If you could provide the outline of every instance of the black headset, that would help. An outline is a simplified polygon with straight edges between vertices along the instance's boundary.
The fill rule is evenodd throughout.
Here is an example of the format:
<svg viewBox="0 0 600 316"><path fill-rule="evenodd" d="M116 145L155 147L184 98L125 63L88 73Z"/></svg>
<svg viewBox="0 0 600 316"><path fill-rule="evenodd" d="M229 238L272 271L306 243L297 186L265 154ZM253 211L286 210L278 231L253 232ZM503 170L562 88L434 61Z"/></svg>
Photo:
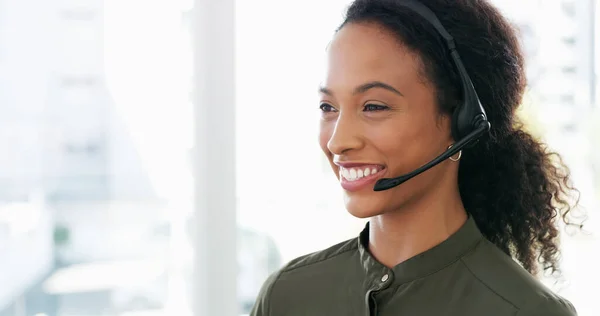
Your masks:
<svg viewBox="0 0 600 316"><path fill-rule="evenodd" d="M433 12L425 5L415 0L404 0L402 1L396 1L398 5L408 8L426 20L435 28L437 32L445 41L451 57L460 77L463 93L464 102L454 110L452 117L451 128L452 135L456 143L454 144L443 153L428 163L410 173L394 178L387 178L378 180L374 187L374 191L381 191L389 189L401 184L419 174L431 168L459 152L464 148L473 146L483 135L489 132L491 125L487 118L485 111L474 88L471 80L466 70L456 49L454 39L447 31Z"/></svg>

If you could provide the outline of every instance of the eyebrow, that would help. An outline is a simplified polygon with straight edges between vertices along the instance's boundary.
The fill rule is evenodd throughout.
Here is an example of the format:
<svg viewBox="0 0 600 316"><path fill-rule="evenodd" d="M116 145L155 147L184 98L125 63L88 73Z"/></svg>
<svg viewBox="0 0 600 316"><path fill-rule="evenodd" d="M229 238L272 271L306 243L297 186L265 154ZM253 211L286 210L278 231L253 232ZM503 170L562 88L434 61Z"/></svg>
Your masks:
<svg viewBox="0 0 600 316"><path fill-rule="evenodd" d="M379 81L372 81L363 84L355 88L353 94L359 94L364 93L367 91L371 89L378 88L384 89L392 92L401 96L403 96L403 94L399 91L390 85ZM321 93L332 96L333 92L329 89L325 87L320 87L319 90Z"/></svg>

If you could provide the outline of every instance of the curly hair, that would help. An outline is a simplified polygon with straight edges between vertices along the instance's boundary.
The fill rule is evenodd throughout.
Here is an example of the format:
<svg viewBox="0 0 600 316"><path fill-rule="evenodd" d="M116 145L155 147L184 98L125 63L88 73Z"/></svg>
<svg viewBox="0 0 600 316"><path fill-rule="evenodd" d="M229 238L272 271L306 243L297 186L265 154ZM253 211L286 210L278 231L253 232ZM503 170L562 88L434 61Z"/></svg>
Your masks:
<svg viewBox="0 0 600 316"><path fill-rule="evenodd" d="M485 237L518 262L531 274L536 275L540 268L552 274L560 274L559 263L559 221L573 225L566 215L577 205L578 192L570 183L569 171L558 154L551 151L542 143L524 130L515 113L521 102L526 86L524 58L516 32L512 25L492 4L484 0L419 0L431 9L455 40L458 51L472 80L492 127L488 138L465 150L459 166L458 182L462 200L466 210L474 219ZM404 0L355 0L347 10L345 19L340 28L349 23L375 23L395 35L402 44L420 56L422 78L434 86L440 113L449 114L461 103L460 79L449 57L447 48L435 29L425 20L405 7L397 4Z"/></svg>

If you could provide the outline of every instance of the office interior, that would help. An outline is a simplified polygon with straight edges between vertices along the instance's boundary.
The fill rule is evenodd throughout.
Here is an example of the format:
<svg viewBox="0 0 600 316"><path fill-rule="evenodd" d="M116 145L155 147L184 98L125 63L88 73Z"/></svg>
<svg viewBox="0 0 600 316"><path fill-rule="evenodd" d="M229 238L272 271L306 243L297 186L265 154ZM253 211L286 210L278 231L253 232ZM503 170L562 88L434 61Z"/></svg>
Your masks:
<svg viewBox="0 0 600 316"><path fill-rule="evenodd" d="M158 315L247 316L266 277L292 259L356 236L365 223L345 212L339 185L317 144L318 108L316 89L325 69L325 49L350 0L308 1L161 0L0 0L0 235L0 316L153 316ZM587 213L586 232L566 234L562 241L564 280L547 284L574 304L580 316L598 316L600 232L600 3L595 0L491 0L517 24L527 59L529 84L520 113L528 129L565 157L581 195L580 205Z"/></svg>

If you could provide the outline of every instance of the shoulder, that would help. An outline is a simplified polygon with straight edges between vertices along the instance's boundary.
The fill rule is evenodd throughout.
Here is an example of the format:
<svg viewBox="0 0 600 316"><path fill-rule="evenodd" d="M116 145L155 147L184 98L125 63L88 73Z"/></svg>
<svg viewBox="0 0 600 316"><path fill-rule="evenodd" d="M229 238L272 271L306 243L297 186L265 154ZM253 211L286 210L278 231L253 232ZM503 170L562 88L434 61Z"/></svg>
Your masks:
<svg viewBox="0 0 600 316"><path fill-rule="evenodd" d="M577 314L572 304L567 300L554 292L523 268L509 256L504 253L491 242L484 240L475 251L463 258L463 262L474 278L484 285L488 292L514 307L518 311L517 316L576 316Z"/></svg>
<svg viewBox="0 0 600 316"><path fill-rule="evenodd" d="M274 286L280 274L281 270L279 270L269 276L263 284L259 292L256 300L254 305L251 310L250 316L266 316L271 315L270 306L270 297Z"/></svg>
<svg viewBox="0 0 600 316"><path fill-rule="evenodd" d="M532 304L520 310L516 316L577 316L576 310L572 304L567 300L560 297L548 297L540 299L537 303Z"/></svg>
<svg viewBox="0 0 600 316"><path fill-rule="evenodd" d="M289 289L295 289L310 281L307 275L313 275L330 271L339 267L339 260L345 260L346 257L354 254L358 247L358 240L355 238L337 244L326 249L299 257L294 259L278 270L270 275L263 284L260 290L255 304L250 314L252 316L264 316L271 315L272 298L274 290L278 293L284 293Z"/></svg>

